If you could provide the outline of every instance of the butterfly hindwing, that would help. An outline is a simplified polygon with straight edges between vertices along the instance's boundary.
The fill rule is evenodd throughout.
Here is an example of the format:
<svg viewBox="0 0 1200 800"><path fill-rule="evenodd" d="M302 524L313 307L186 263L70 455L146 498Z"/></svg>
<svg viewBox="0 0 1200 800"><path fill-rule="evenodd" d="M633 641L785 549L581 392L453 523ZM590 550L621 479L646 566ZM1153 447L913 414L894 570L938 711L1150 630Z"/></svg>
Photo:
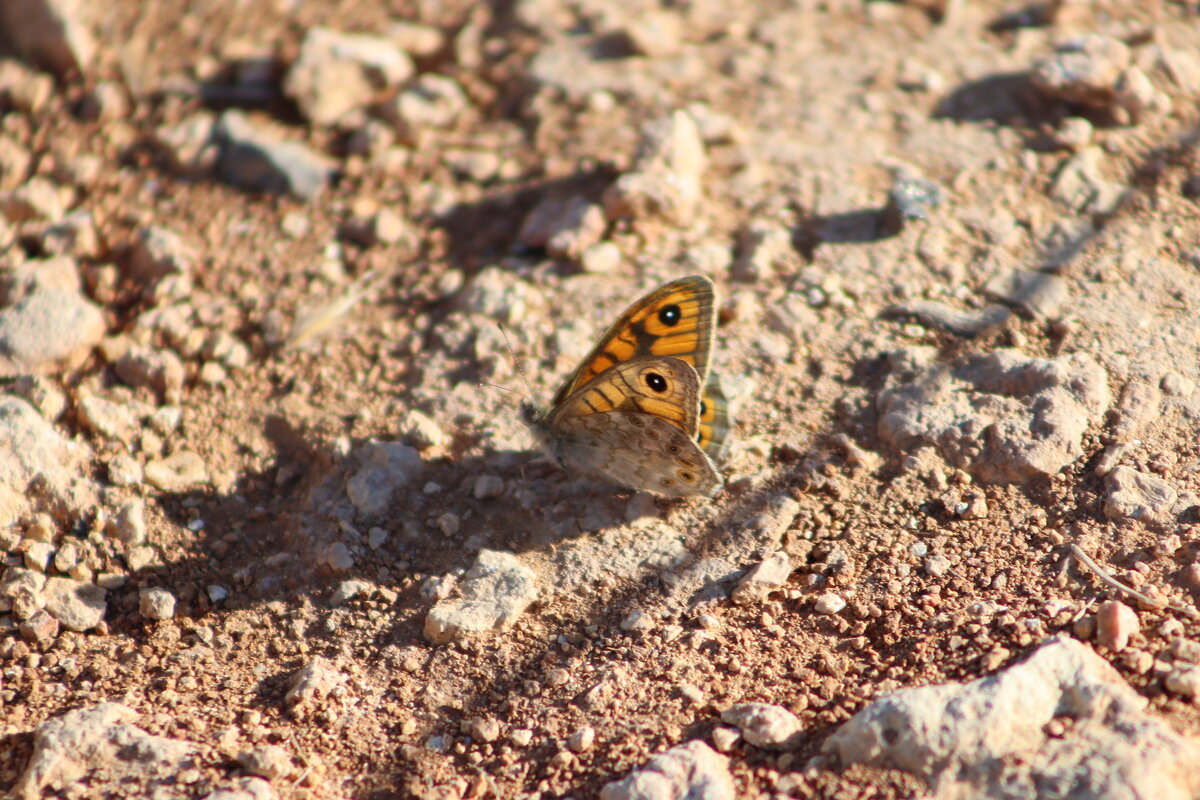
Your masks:
<svg viewBox="0 0 1200 800"><path fill-rule="evenodd" d="M729 431L730 425L728 401L722 389L717 374L711 374L702 392L698 423L697 443L709 456L714 462L718 462L723 455Z"/></svg>

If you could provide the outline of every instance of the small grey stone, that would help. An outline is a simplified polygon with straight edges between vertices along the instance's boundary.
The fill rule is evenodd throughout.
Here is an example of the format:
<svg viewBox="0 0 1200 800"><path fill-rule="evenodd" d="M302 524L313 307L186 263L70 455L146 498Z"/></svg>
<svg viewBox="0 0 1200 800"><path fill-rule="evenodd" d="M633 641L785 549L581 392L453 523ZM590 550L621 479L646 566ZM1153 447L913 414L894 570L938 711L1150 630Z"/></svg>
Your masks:
<svg viewBox="0 0 1200 800"><path fill-rule="evenodd" d="M168 350L154 350L134 345L118 361L115 366L116 376L125 383L134 387L147 387L152 389L168 402L177 402L181 394L186 372L183 363L176 354Z"/></svg>
<svg viewBox="0 0 1200 800"><path fill-rule="evenodd" d="M985 291L997 298L1024 311L1035 318L1046 319L1054 317L1068 297L1068 285L1066 280L1058 276L1027 270L1016 269L1006 271L992 279L985 287Z"/></svg>
<svg viewBox="0 0 1200 800"><path fill-rule="evenodd" d="M622 175L605 190L602 199L606 217L611 222L625 218L633 219L658 218L681 227L692 224L701 198L701 186L707 161L704 145L695 122L686 112L679 110L668 116L652 120L644 125L637 158L631 170Z"/></svg>
<svg viewBox="0 0 1200 800"><path fill-rule="evenodd" d="M83 776L103 773L108 781L121 786L132 796L159 796L154 787L176 784L181 773L197 766L197 747L192 743L151 735L131 723L139 715L125 705L107 702L94 707L78 709L43 722L37 729L29 762L15 788L17 797L30 799L60 793L72 786L79 786Z"/></svg>
<svg viewBox="0 0 1200 800"><path fill-rule="evenodd" d="M142 589L139 594L139 611L143 617L154 620L164 620L173 618L175 613L176 599L173 594L164 589L155 587Z"/></svg>
<svg viewBox="0 0 1200 800"><path fill-rule="evenodd" d="M400 428L401 434L415 446L421 449L432 447L440 447L446 444L448 440L448 436L435 420L417 409L412 409L407 414Z"/></svg>
<svg viewBox="0 0 1200 800"><path fill-rule="evenodd" d="M411 447L399 443L374 441L365 443L353 455L361 466L358 470L346 483L346 492L351 502L363 514L373 516L383 513L387 508L395 491L406 485L418 475L423 468L423 462L418 452Z"/></svg>
<svg viewBox="0 0 1200 800"><path fill-rule="evenodd" d="M285 77L283 88L309 120L321 125L332 124L352 112L363 108L379 93L398 86L416 72L411 58L389 38L364 34L345 33L314 25L307 30L298 55Z"/></svg>
<svg viewBox="0 0 1200 800"><path fill-rule="evenodd" d="M219 176L230 184L249 191L277 194L291 194L305 200L314 198L323 190L333 171L329 160L300 143L283 141L255 128L240 111L228 110L219 118L214 135L220 146L220 156L217 167Z"/></svg>
<svg viewBox="0 0 1200 800"><path fill-rule="evenodd" d="M941 203L942 195L941 187L929 180L910 176L900 176L892 184L882 214L881 223L884 230L894 234L899 233L910 221L927 219L931 211Z"/></svg>
<svg viewBox="0 0 1200 800"><path fill-rule="evenodd" d="M40 541L32 541L27 544L24 554L24 562L27 568L43 573L47 571L53 559L55 548L50 542Z"/></svg>
<svg viewBox="0 0 1200 800"><path fill-rule="evenodd" d="M41 649L45 649L51 645L58 636L60 626L58 621L44 611L39 610L31 616L21 621L18 626L18 631L23 639Z"/></svg>
<svg viewBox="0 0 1200 800"><path fill-rule="evenodd" d="M147 226L140 229L129 249L128 261L130 274L138 280L148 282L173 274L190 274L197 257L195 250L176 232L160 226Z"/></svg>
<svg viewBox="0 0 1200 800"><path fill-rule="evenodd" d="M141 463L132 456L122 453L113 457L107 464L107 473L109 482L116 486L136 487L142 483L144 478L144 472Z"/></svg>
<svg viewBox="0 0 1200 800"><path fill-rule="evenodd" d="M67 403L66 395L56 384L46 377L35 375L23 375L15 380L8 388L12 393L25 399L34 406L44 419L50 422L58 420L66 409Z"/></svg>

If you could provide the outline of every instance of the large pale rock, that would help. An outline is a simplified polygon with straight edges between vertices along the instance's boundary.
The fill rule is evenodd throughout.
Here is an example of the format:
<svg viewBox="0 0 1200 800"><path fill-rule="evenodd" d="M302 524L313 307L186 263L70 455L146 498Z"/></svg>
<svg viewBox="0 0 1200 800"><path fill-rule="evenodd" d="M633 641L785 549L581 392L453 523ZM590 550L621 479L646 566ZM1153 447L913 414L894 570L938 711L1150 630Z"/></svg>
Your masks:
<svg viewBox="0 0 1200 800"><path fill-rule="evenodd" d="M132 723L139 715L125 705L109 702L94 707L75 710L42 723L36 733L32 755L24 772L15 787L15 796L25 800L36 800L51 792L55 794L77 786L93 772L102 772L110 785L120 785L127 796L155 797L183 770L196 766L196 746L190 743L149 734Z"/></svg>
<svg viewBox="0 0 1200 800"><path fill-rule="evenodd" d="M1200 743L1144 712L1147 704L1104 659L1076 640L1057 636L1038 649L1030 658L995 675L964 684L954 683L903 690L877 700L850 719L826 741L823 749L845 765L854 763L907 771L927 782L938 799L994 798L1005 800L1047 796L1088 800L1119 797L1194 798L1200 791ZM1071 720L1063 736L1048 735L1046 725L1062 717Z"/></svg>
<svg viewBox="0 0 1200 800"><path fill-rule="evenodd" d="M27 373L49 373L78 364L104 335L106 328L102 311L76 289L49 289L30 294L0 312L0 378L8 378Z"/></svg>
<svg viewBox="0 0 1200 800"><path fill-rule="evenodd" d="M426 618L424 631L427 638L436 643L446 643L468 633L506 629L539 597L534 573L513 554L482 549L475 564L468 570L461 583L461 597L444 600L435 605Z"/></svg>
<svg viewBox="0 0 1200 800"><path fill-rule="evenodd" d="M1037 477L1054 475L1082 455L1082 436L1089 426L1103 418L1111 399L1104 369L1088 355L1077 353L1051 360L1028 357L1014 349L1003 349L938 364L932 348L908 348L889 355L892 372L888 385L878 396L880 437L901 452L932 445L950 465L970 472L978 481L993 483L1021 483Z"/></svg>
<svg viewBox="0 0 1200 800"><path fill-rule="evenodd" d="M701 741L693 740L651 757L644 766L624 778L607 784L600 792L600 800L732 800L739 796L730 768L729 758L713 750Z"/></svg>

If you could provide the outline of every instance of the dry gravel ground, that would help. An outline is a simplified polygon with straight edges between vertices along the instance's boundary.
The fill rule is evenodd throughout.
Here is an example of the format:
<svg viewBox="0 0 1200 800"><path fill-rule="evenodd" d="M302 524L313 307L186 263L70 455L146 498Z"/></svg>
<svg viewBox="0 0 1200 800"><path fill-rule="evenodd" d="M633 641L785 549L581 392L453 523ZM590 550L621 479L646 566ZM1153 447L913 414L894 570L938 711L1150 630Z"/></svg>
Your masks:
<svg viewBox="0 0 1200 800"><path fill-rule="evenodd" d="M1200 543L1199 377L1200 22L1193 4L1165 2L633 2L154 3L0 0L8 56L0 70L0 785L14 797L427 798L1200 797ZM660 282L696 272L713 277L723 297L715 366L738 410L723 492L711 501L671 502L570 478L536 454L516 411L523 392L544 400L625 304Z"/></svg>

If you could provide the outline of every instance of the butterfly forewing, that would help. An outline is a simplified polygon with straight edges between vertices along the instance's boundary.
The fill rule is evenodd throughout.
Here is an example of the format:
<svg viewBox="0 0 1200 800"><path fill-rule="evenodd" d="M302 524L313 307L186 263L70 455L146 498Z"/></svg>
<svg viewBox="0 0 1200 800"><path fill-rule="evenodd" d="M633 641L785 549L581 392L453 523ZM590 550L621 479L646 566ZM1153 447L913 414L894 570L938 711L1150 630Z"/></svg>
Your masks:
<svg viewBox="0 0 1200 800"><path fill-rule="evenodd" d="M707 378L715 324L715 295L712 282L705 276L689 276L665 284L634 303L607 330L589 354L556 394L552 404L556 406L593 378L614 366L642 355L674 356L694 367L702 385Z"/></svg>

